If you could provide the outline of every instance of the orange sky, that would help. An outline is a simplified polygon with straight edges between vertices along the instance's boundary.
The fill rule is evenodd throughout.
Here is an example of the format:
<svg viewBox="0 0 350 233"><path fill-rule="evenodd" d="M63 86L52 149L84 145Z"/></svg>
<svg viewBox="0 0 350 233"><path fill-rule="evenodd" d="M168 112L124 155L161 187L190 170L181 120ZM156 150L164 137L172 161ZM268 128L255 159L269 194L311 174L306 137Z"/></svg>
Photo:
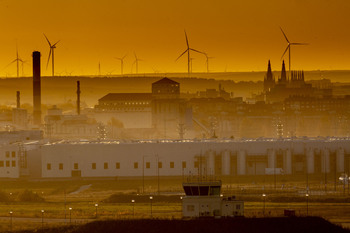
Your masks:
<svg viewBox="0 0 350 233"><path fill-rule="evenodd" d="M311 45L294 47L292 51L292 68L310 70L349 69L350 61L350 0L271 0L265 1L249 0L113 0L0 0L0 26L1 30L0 43L1 48L0 61L0 76L16 76L16 64L4 67L15 59L17 40L20 58L29 62L24 67L25 76L31 75L31 54L34 49L42 52L43 75L51 75L51 65L46 69L49 47L43 35L44 32L53 43L60 40L55 51L55 70L57 75L79 75L98 74L98 65L100 61L102 74L120 74L120 62L113 57L120 57L126 54L124 73L131 73L134 59L134 51L142 60L139 64L139 73L160 72L187 72L186 57L174 61L186 48L184 29L188 32L190 47L206 52L214 58L210 62L210 70L215 72L230 71L253 71L266 70L267 60L271 59L273 70L279 70L281 65L281 56L287 45L279 27L283 28L289 39L294 42L306 42ZM204 55L193 54L193 72L206 72Z"/></svg>

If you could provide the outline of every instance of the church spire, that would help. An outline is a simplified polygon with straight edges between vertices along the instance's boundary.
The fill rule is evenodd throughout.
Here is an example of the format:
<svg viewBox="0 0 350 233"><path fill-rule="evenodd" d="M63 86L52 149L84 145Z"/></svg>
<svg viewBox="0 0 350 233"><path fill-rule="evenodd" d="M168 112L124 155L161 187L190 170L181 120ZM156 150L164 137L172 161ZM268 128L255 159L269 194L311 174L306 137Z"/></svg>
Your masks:
<svg viewBox="0 0 350 233"><path fill-rule="evenodd" d="M273 74L272 73L270 59L268 62L268 68L266 76L267 81L268 80L273 80Z"/></svg>
<svg viewBox="0 0 350 233"><path fill-rule="evenodd" d="M268 69L266 75L264 79L264 91L266 92L271 90L275 85L275 80L274 80L272 71L271 66L270 59L268 62Z"/></svg>
<svg viewBox="0 0 350 233"><path fill-rule="evenodd" d="M286 74L285 63L283 59L282 68L280 82L282 83L286 83L287 81L287 75Z"/></svg>

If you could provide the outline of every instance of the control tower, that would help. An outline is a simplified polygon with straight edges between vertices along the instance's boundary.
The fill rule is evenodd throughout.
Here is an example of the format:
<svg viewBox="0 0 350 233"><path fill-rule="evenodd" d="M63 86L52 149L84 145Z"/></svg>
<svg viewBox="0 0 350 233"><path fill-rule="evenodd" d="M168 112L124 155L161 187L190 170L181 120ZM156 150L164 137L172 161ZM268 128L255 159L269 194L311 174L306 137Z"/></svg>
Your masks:
<svg viewBox="0 0 350 233"><path fill-rule="evenodd" d="M236 200L235 197L228 197L226 198L221 195L221 188L222 184L221 181L201 181L197 182L193 182L183 183L183 188L185 192L186 196L182 197L182 210L184 218L213 217L227 217L244 216L244 202Z"/></svg>

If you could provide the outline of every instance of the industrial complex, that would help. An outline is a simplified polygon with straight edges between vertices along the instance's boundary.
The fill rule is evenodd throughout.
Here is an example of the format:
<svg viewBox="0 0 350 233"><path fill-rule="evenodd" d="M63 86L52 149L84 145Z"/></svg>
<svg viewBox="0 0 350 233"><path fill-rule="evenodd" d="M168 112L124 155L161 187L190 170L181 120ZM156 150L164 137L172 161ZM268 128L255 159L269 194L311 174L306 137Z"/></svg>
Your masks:
<svg viewBox="0 0 350 233"><path fill-rule="evenodd" d="M33 52L33 109L32 119L26 111L20 108L20 93L17 91L17 107L13 109L12 124L18 126L17 130L10 129L2 133L0 149L0 177L11 178L29 177L42 178L98 177L184 176L189 177L204 174L210 176L237 176L252 175L335 174L348 173L350 168L350 151L349 126L346 122L349 116L349 97L333 98L327 88L317 88L305 83L303 71L293 72L289 81L283 62L281 76L276 83L269 62L267 74L264 80L264 89L259 97L266 100L249 104L227 92L219 85L219 90L213 89L198 94L197 98L182 98L179 83L168 78L162 78L152 84L152 91L148 93L109 93L98 100L98 104L91 110L81 111L80 102L80 81L77 82L77 107L76 114L65 114L54 105L44 116L41 109L40 64L40 52ZM328 99L334 104L319 104L295 102L301 89L301 97L310 92L309 98L318 98L319 102ZM279 92L289 94L285 101L278 102L277 97L282 98ZM316 127L323 120L327 122L320 127ZM310 121L314 123L311 128Z"/></svg>

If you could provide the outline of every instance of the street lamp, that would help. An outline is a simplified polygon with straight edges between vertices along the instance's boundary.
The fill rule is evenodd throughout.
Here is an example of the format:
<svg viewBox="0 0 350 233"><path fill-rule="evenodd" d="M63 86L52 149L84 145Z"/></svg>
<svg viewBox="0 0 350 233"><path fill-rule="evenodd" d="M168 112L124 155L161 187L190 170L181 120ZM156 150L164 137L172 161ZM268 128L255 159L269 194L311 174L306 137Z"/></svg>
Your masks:
<svg viewBox="0 0 350 233"><path fill-rule="evenodd" d="M73 208L69 207L69 213L70 223L71 225L71 213L72 209Z"/></svg>
<svg viewBox="0 0 350 233"><path fill-rule="evenodd" d="M42 227L43 229L44 221L44 210L43 209L41 210L42 216Z"/></svg>
<svg viewBox="0 0 350 233"><path fill-rule="evenodd" d="M134 208L135 202L135 200L131 200L133 207L133 218L135 215Z"/></svg>
<svg viewBox="0 0 350 233"><path fill-rule="evenodd" d="M95 206L96 210L95 213L96 219L98 216L98 203L96 203Z"/></svg>
<svg viewBox="0 0 350 233"><path fill-rule="evenodd" d="M12 218L13 212L11 211L9 212L10 216L10 230L12 233L12 224L13 226L12 222Z"/></svg>
<svg viewBox="0 0 350 233"><path fill-rule="evenodd" d="M307 215L305 216L308 216L308 202L309 194L307 193L305 194L306 198L306 202L307 206L306 205Z"/></svg>
<svg viewBox="0 0 350 233"><path fill-rule="evenodd" d="M262 194L263 200L263 214L265 217L265 206L266 194L264 194L266 193Z"/></svg>
<svg viewBox="0 0 350 233"><path fill-rule="evenodd" d="M151 219L152 217L152 202L153 198L154 197L150 196L150 204L151 210L150 208L151 212Z"/></svg>

